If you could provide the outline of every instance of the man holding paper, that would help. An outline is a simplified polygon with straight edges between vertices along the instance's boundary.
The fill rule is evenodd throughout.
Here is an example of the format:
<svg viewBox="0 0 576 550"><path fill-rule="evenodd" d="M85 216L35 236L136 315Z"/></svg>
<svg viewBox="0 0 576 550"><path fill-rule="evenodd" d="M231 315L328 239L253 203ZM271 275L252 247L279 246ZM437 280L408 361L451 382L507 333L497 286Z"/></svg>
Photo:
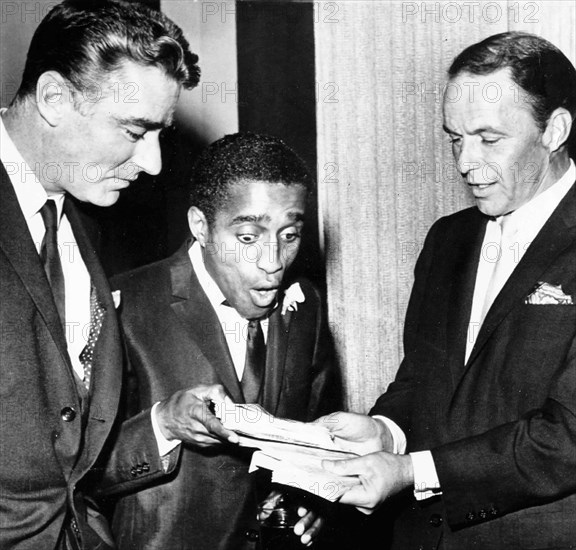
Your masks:
<svg viewBox="0 0 576 550"><path fill-rule="evenodd" d="M122 293L121 315L133 376L134 413L182 388L204 384L221 384L235 403L256 403L277 417L307 421L339 407L339 387L332 363L327 329L318 292L305 278L286 283L285 276L298 251L303 232L307 197L314 182L300 158L279 139L252 134L233 134L219 140L205 150L194 168L188 221L192 236L172 257L121 276L114 283ZM256 520L257 504L269 494L269 483L259 484L259 476L247 473L252 451L222 442L206 448L184 446L174 479L119 500L113 522L120 549L140 549L176 548L238 550L255 548L258 535ZM304 513L295 530L304 544L309 544L320 526L313 515Z"/></svg>
<svg viewBox="0 0 576 550"><path fill-rule="evenodd" d="M510 32L493 36L464 50L451 65L444 100L444 129L449 135L456 164L474 195L477 206L442 219L432 227L418 261L405 326L405 357L395 380L372 408L371 417L344 413L328 417L326 425L337 439L356 446L366 457L324 464L334 473L358 476L363 485L351 489L341 500L369 513L390 496L403 491L406 498L395 526L393 548L405 550L423 548L452 550L557 549L574 548L576 537L576 233L576 170L567 150L575 138L576 69L554 45L532 34ZM488 84L502 93L496 102L481 91Z"/></svg>

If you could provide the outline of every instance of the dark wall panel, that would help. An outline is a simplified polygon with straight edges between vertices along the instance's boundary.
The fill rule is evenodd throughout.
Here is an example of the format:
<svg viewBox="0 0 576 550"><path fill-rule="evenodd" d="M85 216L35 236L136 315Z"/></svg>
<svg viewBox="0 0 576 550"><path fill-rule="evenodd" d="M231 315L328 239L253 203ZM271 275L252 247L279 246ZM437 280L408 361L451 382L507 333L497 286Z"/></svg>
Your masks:
<svg viewBox="0 0 576 550"><path fill-rule="evenodd" d="M237 28L239 123L240 131L250 131L275 135L283 139L302 156L315 176L317 159L316 146L314 23L314 3L288 2L247 2L237 2L236 8ZM316 195L311 200L307 222L307 234L295 268L319 282L323 281L323 268L319 253L317 224L317 200Z"/></svg>

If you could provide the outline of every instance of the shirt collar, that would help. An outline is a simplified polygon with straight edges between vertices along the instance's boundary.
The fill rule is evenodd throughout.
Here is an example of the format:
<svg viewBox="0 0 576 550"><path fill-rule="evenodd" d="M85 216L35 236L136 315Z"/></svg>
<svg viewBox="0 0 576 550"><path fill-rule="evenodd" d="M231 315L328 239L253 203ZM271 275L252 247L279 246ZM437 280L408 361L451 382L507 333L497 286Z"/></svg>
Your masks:
<svg viewBox="0 0 576 550"><path fill-rule="evenodd" d="M550 187L510 214L511 221L517 230L522 230L527 227L541 229L556 208L568 192L576 180L576 167L573 160L570 158L570 166L563 176L555 183Z"/></svg>
<svg viewBox="0 0 576 550"><path fill-rule="evenodd" d="M39 180L21 155L8 133L3 121L3 116L7 109L5 108L0 110L0 157L12 184L19 204L25 219L29 220L39 212L49 198L53 199L56 203L59 220L61 218L65 194L60 194L48 195Z"/></svg>
<svg viewBox="0 0 576 550"><path fill-rule="evenodd" d="M195 241L189 249L189 256L194 270L198 279L199 283L214 309L217 309L227 299L224 295L217 284L206 269L202 253L202 248L197 240Z"/></svg>

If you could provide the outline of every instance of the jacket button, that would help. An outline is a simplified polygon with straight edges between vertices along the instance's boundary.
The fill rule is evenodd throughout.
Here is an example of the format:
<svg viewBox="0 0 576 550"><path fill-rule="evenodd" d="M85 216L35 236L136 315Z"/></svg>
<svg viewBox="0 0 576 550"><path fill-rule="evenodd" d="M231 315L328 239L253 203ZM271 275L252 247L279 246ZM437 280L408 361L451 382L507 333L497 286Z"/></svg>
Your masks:
<svg viewBox="0 0 576 550"><path fill-rule="evenodd" d="M132 477L136 477L137 476L137 472L136 468L132 467L130 471L130 473Z"/></svg>
<svg viewBox="0 0 576 550"><path fill-rule="evenodd" d="M482 509L479 511L479 515L480 519L484 520L487 519L488 515L488 512L486 510Z"/></svg>
<svg viewBox="0 0 576 550"><path fill-rule="evenodd" d="M429 524L434 527L438 527L442 524L443 520L442 516L439 514L432 514L429 519Z"/></svg>
<svg viewBox="0 0 576 550"><path fill-rule="evenodd" d="M66 422L70 422L74 420L76 416L76 411L71 407L63 407L60 413L62 419Z"/></svg>
<svg viewBox="0 0 576 550"><path fill-rule="evenodd" d="M492 507L489 512L492 517L498 516L499 512L495 507Z"/></svg>
<svg viewBox="0 0 576 550"><path fill-rule="evenodd" d="M471 522L475 520L476 518L476 517L475 513L471 512L469 512L465 517L465 518L467 522Z"/></svg>
<svg viewBox="0 0 576 550"><path fill-rule="evenodd" d="M145 472L147 472L151 469L150 468L148 463L144 463L142 466L142 470Z"/></svg>
<svg viewBox="0 0 576 550"><path fill-rule="evenodd" d="M249 541L254 542L258 540L259 538L259 532L253 529L248 529L250 530L246 531L245 536Z"/></svg>

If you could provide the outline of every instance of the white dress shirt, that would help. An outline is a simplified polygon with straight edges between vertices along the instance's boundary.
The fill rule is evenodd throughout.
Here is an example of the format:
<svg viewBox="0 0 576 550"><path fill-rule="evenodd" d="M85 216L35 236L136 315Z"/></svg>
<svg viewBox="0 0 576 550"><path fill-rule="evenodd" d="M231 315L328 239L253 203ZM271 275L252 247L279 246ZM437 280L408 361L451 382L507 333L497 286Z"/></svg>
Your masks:
<svg viewBox="0 0 576 550"><path fill-rule="evenodd" d="M196 240L189 249L189 256L200 285L212 306L220 322L236 372L238 380L241 380L244 369L247 343L248 319L244 318L233 308L224 304L226 299L219 287L206 269L202 253L202 248ZM265 342L267 343L269 319L260 320Z"/></svg>
<svg viewBox="0 0 576 550"><path fill-rule="evenodd" d="M499 290L501 289L531 244L576 180L576 166L571 158L568 170L556 183L513 212L507 215L510 219L505 222L513 224L513 239L500 249L500 219L490 220L487 225L482 247L475 285L467 342L465 361L467 361L472 350L485 314L485 298L499 252L509 255L509 260L504 263L504 272L498 283ZM441 493L439 480L431 452L427 451L409 453L413 462L414 481L414 492L416 499L421 500ZM385 417L377 416L390 430L395 442L395 452L403 453L406 445L406 435L395 423Z"/></svg>
<svg viewBox="0 0 576 550"><path fill-rule="evenodd" d="M65 288L66 341L69 355L74 371L82 381L84 375L84 369L79 357L87 342L90 329L90 297L91 285L90 276L80 253L71 227L66 215L62 213L64 194L48 195L42 185L16 148L6 130L2 120L3 109L0 113L0 157L12 184L18 201L37 251L39 252L46 230L40 211L49 198L55 201L60 221L57 234Z"/></svg>

